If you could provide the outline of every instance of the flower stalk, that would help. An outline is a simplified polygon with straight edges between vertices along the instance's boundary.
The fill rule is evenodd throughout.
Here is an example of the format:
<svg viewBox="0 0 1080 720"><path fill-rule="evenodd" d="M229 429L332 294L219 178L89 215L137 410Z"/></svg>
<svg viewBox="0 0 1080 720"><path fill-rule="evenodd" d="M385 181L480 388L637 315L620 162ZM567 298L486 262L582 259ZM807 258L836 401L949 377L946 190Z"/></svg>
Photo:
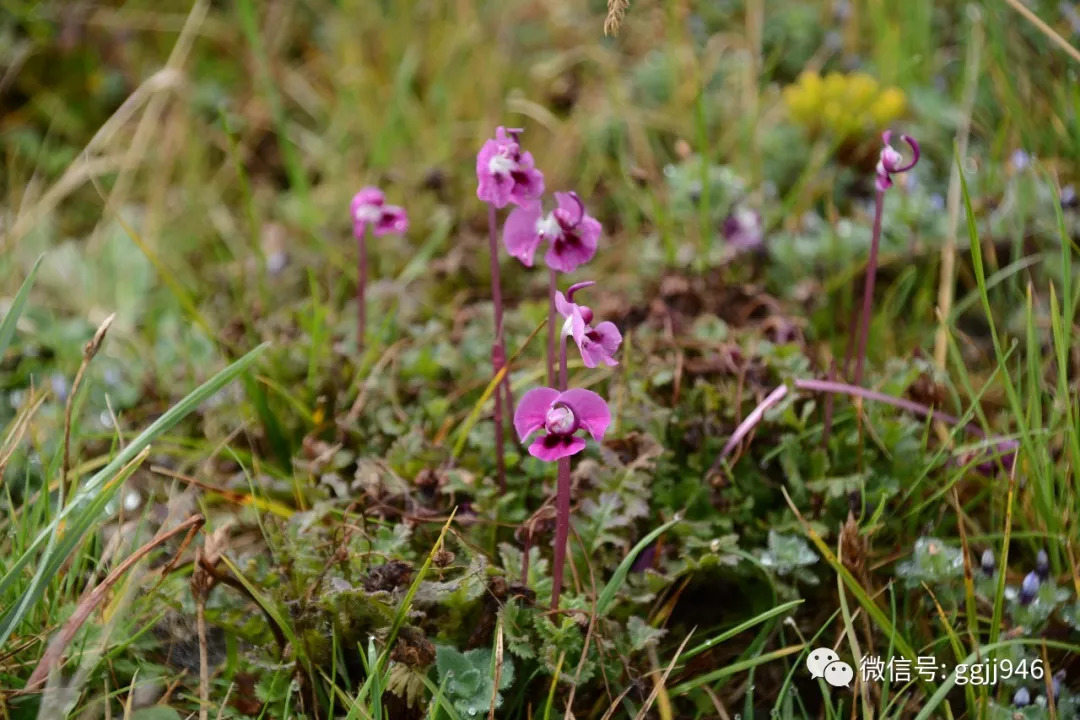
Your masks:
<svg viewBox="0 0 1080 720"><path fill-rule="evenodd" d="M503 327L503 308L500 273L499 269L496 209L494 205L489 205L489 243L492 297L494 309L494 319L495 335L491 353L493 376L497 376L504 366L506 361L505 337ZM494 415L497 481L500 492L506 492L504 434L504 399L509 412L509 417L513 417L514 405L508 370L494 392Z"/></svg>
<svg viewBox="0 0 1080 720"><path fill-rule="evenodd" d="M554 543L554 554L552 600L552 610L558 609L566 556L570 523L571 479L570 455L559 459L557 465L556 508L556 533ZM564 392L567 388L567 341L565 333L560 342L559 390Z"/></svg>
<svg viewBox="0 0 1080 720"><path fill-rule="evenodd" d="M363 355L366 335L366 289L368 273L368 264L367 241L368 229L366 223L362 230L356 234L357 246L357 267L358 273L357 296L358 315L357 322L357 352L358 358Z"/></svg>
<svg viewBox="0 0 1080 720"><path fill-rule="evenodd" d="M553 268L549 268L549 308L547 334L547 354L546 358L547 370L547 382L549 386L555 386L555 376L556 360L555 356L556 340L556 304L557 282L557 271Z"/></svg>
<svg viewBox="0 0 1080 720"><path fill-rule="evenodd" d="M367 237L370 229L376 237L394 233L401 234L408 229L408 216L402 207L386 204L383 192L376 187L365 187L354 196L350 206L354 235L357 241L358 252L357 267L358 271L357 294L358 315L357 328L357 344L358 354L363 354L366 334L366 290L368 271Z"/></svg>
<svg viewBox="0 0 1080 720"><path fill-rule="evenodd" d="M858 385L862 384L876 276L881 235L885 193L893 184L892 175L909 171L915 166L919 159L920 151L918 143L912 138L906 135L901 135L901 139L911 147L912 159L904 165L902 155L890 145L891 131L885 131L882 137L884 145L876 169L875 185L876 189L874 221L864 287L862 308L859 327L855 370L852 384Z"/></svg>
<svg viewBox="0 0 1080 720"><path fill-rule="evenodd" d="M828 380L806 379L797 379L791 384L796 391L846 395L889 405L924 418L957 426L960 422L959 418L919 403L855 385ZM746 438L763 419L766 412L787 396L790 388L786 385L780 385L767 395L739 425L724 446L706 474L712 474L718 470L727 456ZM1015 440L1000 439L994 444L1001 454L1015 451L1019 447ZM964 427L969 433L981 437L986 437L985 433L975 425L968 423Z"/></svg>

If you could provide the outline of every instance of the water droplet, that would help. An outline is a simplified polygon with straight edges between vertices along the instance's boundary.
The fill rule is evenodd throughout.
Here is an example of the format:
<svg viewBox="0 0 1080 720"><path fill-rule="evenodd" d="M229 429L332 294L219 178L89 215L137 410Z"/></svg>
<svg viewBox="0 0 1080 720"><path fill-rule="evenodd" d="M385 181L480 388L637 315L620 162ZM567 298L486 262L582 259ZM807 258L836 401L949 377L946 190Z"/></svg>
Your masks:
<svg viewBox="0 0 1080 720"><path fill-rule="evenodd" d="M477 709L474 707L469 707L467 710L468 715L473 716L477 715Z"/></svg>

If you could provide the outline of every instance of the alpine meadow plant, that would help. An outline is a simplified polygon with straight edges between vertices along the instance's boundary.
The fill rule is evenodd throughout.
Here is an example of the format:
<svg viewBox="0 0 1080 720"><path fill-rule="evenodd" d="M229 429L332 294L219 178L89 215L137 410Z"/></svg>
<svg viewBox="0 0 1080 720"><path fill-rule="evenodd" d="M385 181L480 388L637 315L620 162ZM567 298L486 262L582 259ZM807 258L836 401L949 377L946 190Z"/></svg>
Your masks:
<svg viewBox="0 0 1080 720"><path fill-rule="evenodd" d="M583 203L575 192L555 192L556 207L546 215L543 211L542 202L535 201L521 206L510 214L504 227L503 240L508 252L528 267L532 267L536 250L543 244L548 244L544 260L549 269L549 309L547 347L547 375L549 384L554 384L556 337L555 323L558 272L571 273L595 255L602 228L599 222L587 214Z"/></svg>
<svg viewBox="0 0 1080 720"><path fill-rule="evenodd" d="M562 331L564 336L572 337L580 350L584 366L591 369L598 366L601 362L609 366L618 365L613 357L621 343L623 337L613 322L604 321L592 327L593 313L589 307L572 303L572 296L575 291L596 284L590 281L576 284L568 289L566 296L561 292L556 292L555 301L557 312L565 318Z"/></svg>
<svg viewBox="0 0 1080 720"><path fill-rule="evenodd" d="M886 130L882 135L883 145L876 168L875 186L876 190L874 223L864 285L863 301L858 332L856 363L853 384L859 386L862 382L875 283L882 226L885 192L893 186L892 175L909 171L916 165L920 156L920 149L917 141L906 135L900 135L901 139L910 147L912 154L911 160L904 165L902 155L890 145L891 131Z"/></svg>
<svg viewBox="0 0 1080 720"><path fill-rule="evenodd" d="M557 478L552 607L558 607L570 525L570 457L585 448L586 441L576 433L584 431L599 443L612 419L606 402L593 391L567 388L567 338L572 337L587 368L617 364L613 357L623 338L613 323L603 322L594 326L591 308L573 303L573 292L595 284L591 281L570 286L565 295L557 290L558 272L569 273L594 258L602 230L601 224L587 213L583 202L575 192L555 192L555 207L546 213L541 199L544 189L544 175L535 167L532 155L519 146L520 131L499 127L494 138L486 141L477 157L478 197L489 204L489 231L496 338L492 361L497 375L506 357L502 329L502 301L499 283L496 234L496 209L515 204L502 230L503 244L509 254L531 269L538 248L546 245L544 261L549 270L549 303L547 357L546 364L548 386L528 391L515 412L507 383L505 389L518 437L524 443L535 431L544 430L527 448L531 455L545 461L558 463ZM502 442L502 404L498 389L495 393L496 446L500 490L506 490ZM555 372L556 313L564 315L559 355L560 363L557 390Z"/></svg>
<svg viewBox="0 0 1080 720"><path fill-rule="evenodd" d="M521 149L519 139L521 129L508 129L498 126L494 137L485 141L476 158L477 197L488 204L489 246L495 333L491 356L493 376L497 376L505 365L507 357L503 329L503 309L500 278L497 233L497 210L511 204L522 206L536 201L544 192L544 176L535 166L532 154ZM494 420L498 484L501 491L506 489L503 437L503 401L512 417L514 413L514 404L508 371L494 392Z"/></svg>
<svg viewBox="0 0 1080 720"><path fill-rule="evenodd" d="M408 225L408 217L403 207L386 204L384 194L380 189L370 186L362 189L353 197L350 207L354 233L358 246L358 273L357 296L358 311L357 344L358 353L362 354L365 346L366 324L366 288L368 271L367 236L369 229L377 237L395 233L400 234L406 232Z"/></svg>
<svg viewBox="0 0 1080 720"><path fill-rule="evenodd" d="M523 443L535 432L543 430L527 448L531 455L547 462L557 462L556 521L552 575L552 609L558 608L565 563L570 523L570 458L586 448L586 441L576 434L583 430L597 442L601 442L611 421L611 415L606 401L594 392L579 388L567 389L567 339L573 336L581 351L583 360L590 367L596 367L595 356L599 356L608 366L618 365L612 356L621 342L621 336L613 324L608 322L598 324L594 330L590 325L594 316L589 308L573 303L573 296L576 291L594 284L590 281L571 286L564 297L561 292L554 292L561 312L566 319L561 330L559 382L558 389L547 387L533 389L523 397L514 419L515 430Z"/></svg>

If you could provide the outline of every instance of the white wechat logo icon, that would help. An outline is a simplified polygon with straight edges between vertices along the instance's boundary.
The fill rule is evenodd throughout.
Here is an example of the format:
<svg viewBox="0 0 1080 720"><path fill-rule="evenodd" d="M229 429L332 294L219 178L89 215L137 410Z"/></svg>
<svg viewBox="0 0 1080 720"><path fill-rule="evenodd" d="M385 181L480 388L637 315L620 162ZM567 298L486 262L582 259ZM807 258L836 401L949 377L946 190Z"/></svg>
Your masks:
<svg viewBox="0 0 1080 720"><path fill-rule="evenodd" d="M838 654L828 648L817 648L810 653L805 663L813 678L822 678L830 685L834 687L849 687L854 675L854 670L849 664L840 660Z"/></svg>

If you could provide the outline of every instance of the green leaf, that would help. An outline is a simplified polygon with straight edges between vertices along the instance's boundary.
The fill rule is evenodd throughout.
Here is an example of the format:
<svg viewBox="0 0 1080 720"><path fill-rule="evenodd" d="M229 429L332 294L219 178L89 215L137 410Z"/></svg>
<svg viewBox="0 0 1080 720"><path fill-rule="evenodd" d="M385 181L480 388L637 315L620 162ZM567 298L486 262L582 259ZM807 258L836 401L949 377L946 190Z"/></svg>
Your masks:
<svg viewBox="0 0 1080 720"><path fill-rule="evenodd" d="M638 651L651 647L655 647L661 637L666 634L667 630L660 628L654 628L639 616L633 615L627 620L627 630L633 650Z"/></svg>
<svg viewBox="0 0 1080 720"><path fill-rule="evenodd" d="M130 720L181 720L180 714L171 707L159 705L156 705L135 710L130 716Z"/></svg>
<svg viewBox="0 0 1080 720"><path fill-rule="evenodd" d="M26 278L25 278L12 303L8 312L0 323L0 359L4 355L12 339L19 318L24 308L36 275L44 255L38 257Z"/></svg>
<svg viewBox="0 0 1080 720"><path fill-rule="evenodd" d="M85 482L72 499L37 536L0 579L0 596L7 596L18 582L25 578L24 569L36 560L38 569L29 585L19 588L20 603L9 606L0 614L0 646L4 645L14 630L39 600L65 560L80 543L87 532L99 519L106 503L121 485L121 475L145 451L155 439L167 432L206 400L247 370L265 348L265 343L234 362L191 393L161 416L120 452L106 466Z"/></svg>
<svg viewBox="0 0 1080 720"><path fill-rule="evenodd" d="M479 648L463 653L450 646L436 646L436 664L440 685L445 687L446 695L463 716L474 716L490 707L493 699L496 708L502 705L501 692L496 692L494 684L495 671L492 651L487 648ZM511 659L504 656L499 681L498 691L506 690L513 682L514 670Z"/></svg>
<svg viewBox="0 0 1080 720"><path fill-rule="evenodd" d="M681 520L681 515L676 515L676 517L653 530L634 546L617 568L611 579L603 589L596 602L596 615L602 618L613 601L618 590L624 582L637 555L661 535Z"/></svg>

